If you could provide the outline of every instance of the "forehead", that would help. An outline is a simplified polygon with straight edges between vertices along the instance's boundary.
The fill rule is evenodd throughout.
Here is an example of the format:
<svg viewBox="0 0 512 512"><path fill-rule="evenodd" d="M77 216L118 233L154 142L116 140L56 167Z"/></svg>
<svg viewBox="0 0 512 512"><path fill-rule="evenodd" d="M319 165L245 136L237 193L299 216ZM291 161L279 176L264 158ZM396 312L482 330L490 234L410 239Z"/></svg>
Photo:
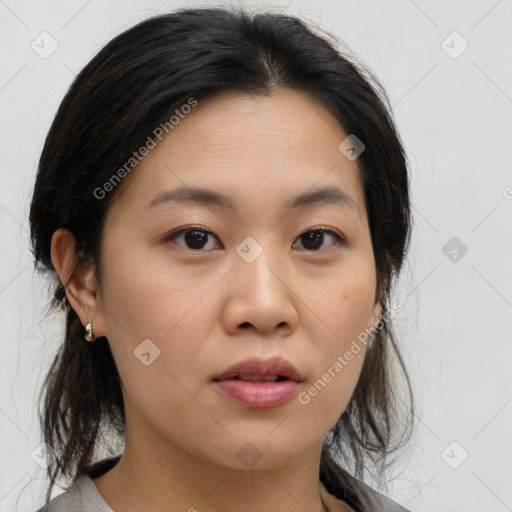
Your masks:
<svg viewBox="0 0 512 512"><path fill-rule="evenodd" d="M245 198L275 199L279 197L295 196L306 190L335 185L352 198L359 209L364 208L364 202L359 169L355 161L350 161L339 151L338 146L347 136L337 120L323 104L304 92L287 89L280 89L267 96L258 96L229 92L223 92L198 103L188 114L182 115L169 134L156 144L125 179L128 186L120 202L130 201L146 208L156 195L175 187L198 186L225 191L226 195L235 196L237 204Z"/></svg>

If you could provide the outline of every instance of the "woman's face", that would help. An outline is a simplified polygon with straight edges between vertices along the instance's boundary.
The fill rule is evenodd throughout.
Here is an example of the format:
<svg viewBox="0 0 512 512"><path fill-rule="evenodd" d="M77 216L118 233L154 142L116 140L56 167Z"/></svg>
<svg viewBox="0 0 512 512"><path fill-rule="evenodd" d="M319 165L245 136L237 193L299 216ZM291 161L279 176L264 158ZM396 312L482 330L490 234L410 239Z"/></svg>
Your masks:
<svg viewBox="0 0 512 512"><path fill-rule="evenodd" d="M245 455L256 456L258 469L266 469L289 463L297 456L318 445L343 412L356 385L366 349L356 337L378 321L380 307L375 305L376 274L361 179L357 164L337 149L347 136L330 113L310 96L289 90L279 90L266 98L224 93L197 105L150 151L119 187L121 192L109 210L103 234L101 270L102 280L97 299L101 304L93 322L95 336L107 335L121 378L127 417L128 436L158 451L178 448L200 459L231 468L249 467ZM255 375L259 382L243 383L239 377L218 382L214 379L234 364L249 359L264 361L273 357L285 359L301 374L295 380L263 383L257 367L239 371ZM327 187L342 191L339 195L319 193ZM208 196L187 193L196 188L209 192ZM306 196L294 206L296 196ZM171 194L184 187L182 195Z"/></svg>

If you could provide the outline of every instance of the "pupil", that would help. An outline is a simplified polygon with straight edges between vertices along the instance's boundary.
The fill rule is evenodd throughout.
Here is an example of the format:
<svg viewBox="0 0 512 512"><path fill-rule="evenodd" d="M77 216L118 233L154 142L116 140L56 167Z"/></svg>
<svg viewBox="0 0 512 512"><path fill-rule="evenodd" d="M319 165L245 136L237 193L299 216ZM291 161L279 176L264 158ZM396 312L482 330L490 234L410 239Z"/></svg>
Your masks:
<svg viewBox="0 0 512 512"><path fill-rule="evenodd" d="M322 245L324 233L320 231L312 231L304 235L306 238L306 243L303 243L304 246L311 249L316 250ZM319 240L321 242L318 244ZM310 244L311 242L312 246Z"/></svg>
<svg viewBox="0 0 512 512"><path fill-rule="evenodd" d="M194 230L186 232L185 237L186 243L193 248L202 248L205 244L206 239L207 235L204 231Z"/></svg>

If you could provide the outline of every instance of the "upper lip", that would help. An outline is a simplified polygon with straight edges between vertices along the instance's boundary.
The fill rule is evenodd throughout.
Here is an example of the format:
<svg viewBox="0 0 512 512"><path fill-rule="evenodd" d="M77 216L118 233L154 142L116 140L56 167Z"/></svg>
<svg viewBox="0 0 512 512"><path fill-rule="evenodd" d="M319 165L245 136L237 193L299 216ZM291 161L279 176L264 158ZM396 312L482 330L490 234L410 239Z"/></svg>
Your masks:
<svg viewBox="0 0 512 512"><path fill-rule="evenodd" d="M244 374L250 374L257 377L271 375L276 375L284 377L294 381L301 382L303 378L299 371L288 361L280 357L273 357L268 359L251 358L243 360L232 365L219 375L215 376L213 380L225 380L234 378Z"/></svg>

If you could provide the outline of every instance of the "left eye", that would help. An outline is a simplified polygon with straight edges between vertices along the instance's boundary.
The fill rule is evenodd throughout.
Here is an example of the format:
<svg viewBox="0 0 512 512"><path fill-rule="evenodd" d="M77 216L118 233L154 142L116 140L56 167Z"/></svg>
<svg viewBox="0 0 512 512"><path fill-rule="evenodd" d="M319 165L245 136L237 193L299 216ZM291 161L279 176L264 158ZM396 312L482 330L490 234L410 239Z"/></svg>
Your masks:
<svg viewBox="0 0 512 512"><path fill-rule="evenodd" d="M297 240L301 241L303 247L309 251L318 251L325 244L326 235L330 236L334 241L330 247L336 243L342 244L344 240L339 234L332 230L323 228L309 230L301 234ZM201 250L207 248L209 234L216 238L211 232L201 228L193 228L189 227L170 234L166 239L166 241L179 239L180 237L184 237L185 243L185 248L195 250ZM296 242L292 247L296 248Z"/></svg>
<svg viewBox="0 0 512 512"><path fill-rule="evenodd" d="M302 234L298 237L298 240L304 239L303 245L310 250L314 251L318 251L323 244L325 240L325 235L328 235L336 241L330 246L332 246L337 242L341 244L345 241L343 239L339 234L332 230L323 228L319 228L321 229L316 229L307 231Z"/></svg>

